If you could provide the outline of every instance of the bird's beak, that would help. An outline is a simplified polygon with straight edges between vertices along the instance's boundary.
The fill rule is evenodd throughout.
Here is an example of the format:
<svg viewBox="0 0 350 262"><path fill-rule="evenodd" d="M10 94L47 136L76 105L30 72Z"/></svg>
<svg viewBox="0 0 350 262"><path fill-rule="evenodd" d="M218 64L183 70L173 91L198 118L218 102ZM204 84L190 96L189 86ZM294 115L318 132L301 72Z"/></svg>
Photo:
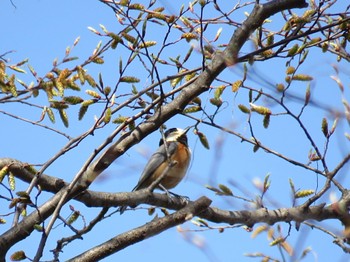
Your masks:
<svg viewBox="0 0 350 262"><path fill-rule="evenodd" d="M183 132L183 134L185 134L193 127L195 126L190 126L186 128L185 128Z"/></svg>

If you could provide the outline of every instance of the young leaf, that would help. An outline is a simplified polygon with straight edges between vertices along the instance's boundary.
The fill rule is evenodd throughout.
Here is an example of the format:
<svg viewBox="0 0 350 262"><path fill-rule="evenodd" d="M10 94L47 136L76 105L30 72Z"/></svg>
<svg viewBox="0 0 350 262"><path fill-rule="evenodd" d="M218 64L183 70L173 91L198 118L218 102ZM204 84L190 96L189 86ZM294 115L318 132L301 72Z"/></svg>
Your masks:
<svg viewBox="0 0 350 262"><path fill-rule="evenodd" d="M274 42L274 33L273 35L272 33L268 35L267 40L267 44L268 46L273 44Z"/></svg>
<svg viewBox="0 0 350 262"><path fill-rule="evenodd" d="M322 131L325 137L327 138L329 136L328 129L328 122L326 118L323 118L322 121L322 126L321 124L322 130Z"/></svg>
<svg viewBox="0 0 350 262"><path fill-rule="evenodd" d="M181 36L181 38L185 38L187 42L189 42L194 39L198 39L198 35L194 33L186 32L188 33L183 33Z"/></svg>
<svg viewBox="0 0 350 262"><path fill-rule="evenodd" d="M185 63L190 57L194 49L194 48L192 45L187 52L184 58L183 63Z"/></svg>
<svg viewBox="0 0 350 262"><path fill-rule="evenodd" d="M290 177L289 182L293 195L295 195L295 191L296 192L293 180L292 180Z"/></svg>
<svg viewBox="0 0 350 262"><path fill-rule="evenodd" d="M87 74L85 75L85 79L91 87L95 88L97 85L94 79L94 78Z"/></svg>
<svg viewBox="0 0 350 262"><path fill-rule="evenodd" d="M68 120L68 116L65 110L63 109L59 109L59 114L62 121L65 127L68 128L69 124Z"/></svg>
<svg viewBox="0 0 350 262"><path fill-rule="evenodd" d="M265 127L267 129L269 125L270 121L270 114L266 114L264 117L263 122L264 129Z"/></svg>
<svg viewBox="0 0 350 262"><path fill-rule="evenodd" d="M226 186L222 184L220 184L218 185L220 189L221 189L225 196L226 195L233 196L233 194L231 190Z"/></svg>
<svg viewBox="0 0 350 262"><path fill-rule="evenodd" d="M294 74L295 70L296 71L294 67L292 66L288 67L286 70L286 74L289 75Z"/></svg>
<svg viewBox="0 0 350 262"><path fill-rule="evenodd" d="M299 48L299 46L300 45L296 44L291 48L290 48L288 52L288 56L292 56L295 55Z"/></svg>
<svg viewBox="0 0 350 262"><path fill-rule="evenodd" d="M54 125L55 122L55 116L51 108L49 107L45 107L45 111L47 114L50 120Z"/></svg>
<svg viewBox="0 0 350 262"><path fill-rule="evenodd" d="M87 28L89 28L87 29L94 33L98 35L101 35L97 30L92 27L88 26Z"/></svg>
<svg viewBox="0 0 350 262"><path fill-rule="evenodd" d="M145 9L144 5L143 5L139 3L133 3L135 4L130 4L128 7L130 11L132 9L137 10L143 10Z"/></svg>
<svg viewBox="0 0 350 262"><path fill-rule="evenodd" d="M26 71L16 66L10 65L9 68L17 72L22 73L26 73Z"/></svg>
<svg viewBox="0 0 350 262"><path fill-rule="evenodd" d="M79 120L83 120L82 119L87 111L88 110L88 106L82 105L80 108L78 118Z"/></svg>
<svg viewBox="0 0 350 262"><path fill-rule="evenodd" d="M308 104L310 100L311 94L310 89L310 85L308 85L306 91L305 95L305 99L304 106L308 105Z"/></svg>
<svg viewBox="0 0 350 262"><path fill-rule="evenodd" d="M187 114L188 113L194 113L200 111L201 111L201 107L199 106L191 106L186 108L185 108L183 112L183 113Z"/></svg>
<svg viewBox="0 0 350 262"><path fill-rule="evenodd" d="M285 87L283 83L280 83L276 85L277 91L282 92L285 90Z"/></svg>
<svg viewBox="0 0 350 262"><path fill-rule="evenodd" d="M332 135L334 132L336 128L338 122L338 118L336 118L333 123L332 127L329 133L329 135Z"/></svg>
<svg viewBox="0 0 350 262"><path fill-rule="evenodd" d="M117 124L121 124L125 122L128 118L124 116L120 116L118 117L112 121L113 123Z"/></svg>
<svg viewBox="0 0 350 262"><path fill-rule="evenodd" d="M120 82L132 83L136 83L140 82L140 79L137 78L132 76L124 76L120 78Z"/></svg>
<svg viewBox="0 0 350 262"><path fill-rule="evenodd" d="M258 113L259 114L263 115L267 115L271 114L271 110L268 108L263 106L259 106L252 103L250 103L251 109L253 111Z"/></svg>
<svg viewBox="0 0 350 262"><path fill-rule="evenodd" d="M124 32L121 33L122 37L123 37L132 44L134 44L136 42L136 38L128 34L124 31Z"/></svg>
<svg viewBox="0 0 350 262"><path fill-rule="evenodd" d="M196 98L192 99L191 103L201 106L202 101L201 101L200 97L194 97Z"/></svg>
<svg viewBox="0 0 350 262"><path fill-rule="evenodd" d="M24 251L20 250L22 251L17 251L13 253L10 257L11 261L21 261L27 258Z"/></svg>
<svg viewBox="0 0 350 262"><path fill-rule="evenodd" d="M84 69L80 66L77 66L77 71L78 75L81 85L84 85L85 81L85 73Z"/></svg>
<svg viewBox="0 0 350 262"><path fill-rule="evenodd" d="M111 108L107 108L106 113L105 111L105 115L103 121L107 124L110 122L111 118Z"/></svg>
<svg viewBox="0 0 350 262"><path fill-rule="evenodd" d="M141 42L139 46L137 47L141 49L150 47L155 45L158 43L155 41L144 41L146 42Z"/></svg>
<svg viewBox="0 0 350 262"><path fill-rule="evenodd" d="M293 80L302 81L309 81L313 80L313 77L305 74L296 74L298 75L294 75L292 78Z"/></svg>
<svg viewBox="0 0 350 262"><path fill-rule="evenodd" d="M176 87L177 84L181 82L180 81L184 78L182 77L179 77L175 78L171 80L170 81L171 88L172 86L173 88Z"/></svg>
<svg viewBox="0 0 350 262"><path fill-rule="evenodd" d="M197 130L195 130L196 136L197 134L201 143L205 148L209 150L210 148L208 140L206 136L201 132Z"/></svg>
<svg viewBox="0 0 350 262"><path fill-rule="evenodd" d="M50 106L51 108L60 109L64 109L68 108L68 106L64 101L60 101L52 100L50 102Z"/></svg>
<svg viewBox="0 0 350 262"><path fill-rule="evenodd" d="M269 172L265 177L263 187L263 191L264 193L269 189L271 182L269 179L270 175Z"/></svg>
<svg viewBox="0 0 350 262"><path fill-rule="evenodd" d="M205 185L206 188L216 193L217 194L221 194L222 192L222 191L216 188L209 185Z"/></svg>
<svg viewBox="0 0 350 262"><path fill-rule="evenodd" d="M208 101L210 101L210 103L218 107L220 107L221 106L223 102L222 102L221 98L216 99L218 98L212 98Z"/></svg>
<svg viewBox="0 0 350 262"><path fill-rule="evenodd" d="M91 61L94 63L99 64L103 64L104 63L104 59L100 57L96 57Z"/></svg>
<svg viewBox="0 0 350 262"><path fill-rule="evenodd" d="M99 95L96 91L90 90L86 90L85 92L89 95L95 98L100 99L101 98L100 93Z"/></svg>
<svg viewBox="0 0 350 262"><path fill-rule="evenodd" d="M108 32L107 28L102 24L99 24L100 28L104 31L103 32L107 34Z"/></svg>
<svg viewBox="0 0 350 262"><path fill-rule="evenodd" d="M268 226L264 225L260 226L258 226L253 232L251 235L251 238L255 238L257 236L261 233L266 231L267 229L268 231Z"/></svg>
<svg viewBox="0 0 350 262"><path fill-rule="evenodd" d="M302 190L295 193L295 198L299 198L306 197L310 195L314 194L315 191L313 190Z"/></svg>
<svg viewBox="0 0 350 262"><path fill-rule="evenodd" d="M79 43L80 39L80 36L78 36L75 40L73 44L73 46L75 46Z"/></svg>
<svg viewBox="0 0 350 262"><path fill-rule="evenodd" d="M109 95L111 91L111 87L108 86L104 88L103 91L104 95L107 96Z"/></svg>
<svg viewBox="0 0 350 262"><path fill-rule="evenodd" d="M241 104L239 104L238 107L242 112L246 114L250 114L250 109L245 106Z"/></svg>
<svg viewBox="0 0 350 262"><path fill-rule="evenodd" d="M285 241L284 238L280 237L278 238L277 238L274 240L268 245L273 246L280 244Z"/></svg>
<svg viewBox="0 0 350 262"><path fill-rule="evenodd" d="M232 92L237 92L241 86L242 86L243 82L242 80L238 80L233 83L232 84Z"/></svg>
<svg viewBox="0 0 350 262"><path fill-rule="evenodd" d="M75 96L65 96L67 97L63 97L63 101L64 101L68 104L75 105L80 103L84 101L81 97Z"/></svg>
<svg viewBox="0 0 350 262"><path fill-rule="evenodd" d="M0 184L3 180L3 179L8 172L9 168L10 167L6 165L5 167L4 165L0 171Z"/></svg>
<svg viewBox="0 0 350 262"><path fill-rule="evenodd" d="M35 230L39 232L43 232L43 227L41 225L37 224L36 224L33 226Z"/></svg>
<svg viewBox="0 0 350 262"><path fill-rule="evenodd" d="M222 27L220 27L217 31L217 32L213 40L213 42L217 41L220 36L222 32Z"/></svg>
<svg viewBox="0 0 350 262"><path fill-rule="evenodd" d="M16 187L15 178L15 177L12 172L9 172L8 175L8 182L11 190L14 191Z"/></svg>
<svg viewBox="0 0 350 262"><path fill-rule="evenodd" d="M226 87L227 86L222 85L220 86L215 89L214 96L215 99L220 99L221 96Z"/></svg>

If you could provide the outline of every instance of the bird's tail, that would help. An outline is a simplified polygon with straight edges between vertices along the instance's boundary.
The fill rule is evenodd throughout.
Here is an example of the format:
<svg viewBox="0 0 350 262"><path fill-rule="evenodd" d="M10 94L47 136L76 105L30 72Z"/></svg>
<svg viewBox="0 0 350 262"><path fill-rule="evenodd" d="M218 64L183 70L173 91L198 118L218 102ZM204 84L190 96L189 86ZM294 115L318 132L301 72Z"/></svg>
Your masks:
<svg viewBox="0 0 350 262"><path fill-rule="evenodd" d="M117 210L118 213L119 211L121 216L122 215L128 207L129 206L120 206ZM139 189L140 189L139 186L139 184L135 186L131 192L133 192ZM131 206L134 207L136 206Z"/></svg>
<svg viewBox="0 0 350 262"><path fill-rule="evenodd" d="M118 213L119 211L121 216L127 208L127 206L120 206L117 210Z"/></svg>

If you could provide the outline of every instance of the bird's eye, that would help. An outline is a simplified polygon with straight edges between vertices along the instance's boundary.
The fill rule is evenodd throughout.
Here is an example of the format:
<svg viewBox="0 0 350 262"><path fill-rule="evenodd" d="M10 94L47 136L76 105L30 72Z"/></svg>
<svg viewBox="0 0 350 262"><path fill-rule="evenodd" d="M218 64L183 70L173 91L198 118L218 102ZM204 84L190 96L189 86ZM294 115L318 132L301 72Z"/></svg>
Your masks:
<svg viewBox="0 0 350 262"><path fill-rule="evenodd" d="M165 137L168 137L170 134L175 132L179 130L176 128L171 128L169 129L164 133Z"/></svg>

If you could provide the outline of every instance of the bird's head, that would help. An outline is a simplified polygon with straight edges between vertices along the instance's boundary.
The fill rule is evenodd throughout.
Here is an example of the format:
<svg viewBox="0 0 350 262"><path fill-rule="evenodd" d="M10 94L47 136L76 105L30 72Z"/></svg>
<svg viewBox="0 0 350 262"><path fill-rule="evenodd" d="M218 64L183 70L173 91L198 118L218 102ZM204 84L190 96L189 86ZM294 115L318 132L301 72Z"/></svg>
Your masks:
<svg viewBox="0 0 350 262"><path fill-rule="evenodd" d="M177 128L171 128L165 131L164 136L166 141L169 142L180 142L186 145L187 147L187 136L186 134L190 128L191 127L189 127L185 129ZM163 139L161 139L159 143L159 145L162 145L164 143Z"/></svg>

